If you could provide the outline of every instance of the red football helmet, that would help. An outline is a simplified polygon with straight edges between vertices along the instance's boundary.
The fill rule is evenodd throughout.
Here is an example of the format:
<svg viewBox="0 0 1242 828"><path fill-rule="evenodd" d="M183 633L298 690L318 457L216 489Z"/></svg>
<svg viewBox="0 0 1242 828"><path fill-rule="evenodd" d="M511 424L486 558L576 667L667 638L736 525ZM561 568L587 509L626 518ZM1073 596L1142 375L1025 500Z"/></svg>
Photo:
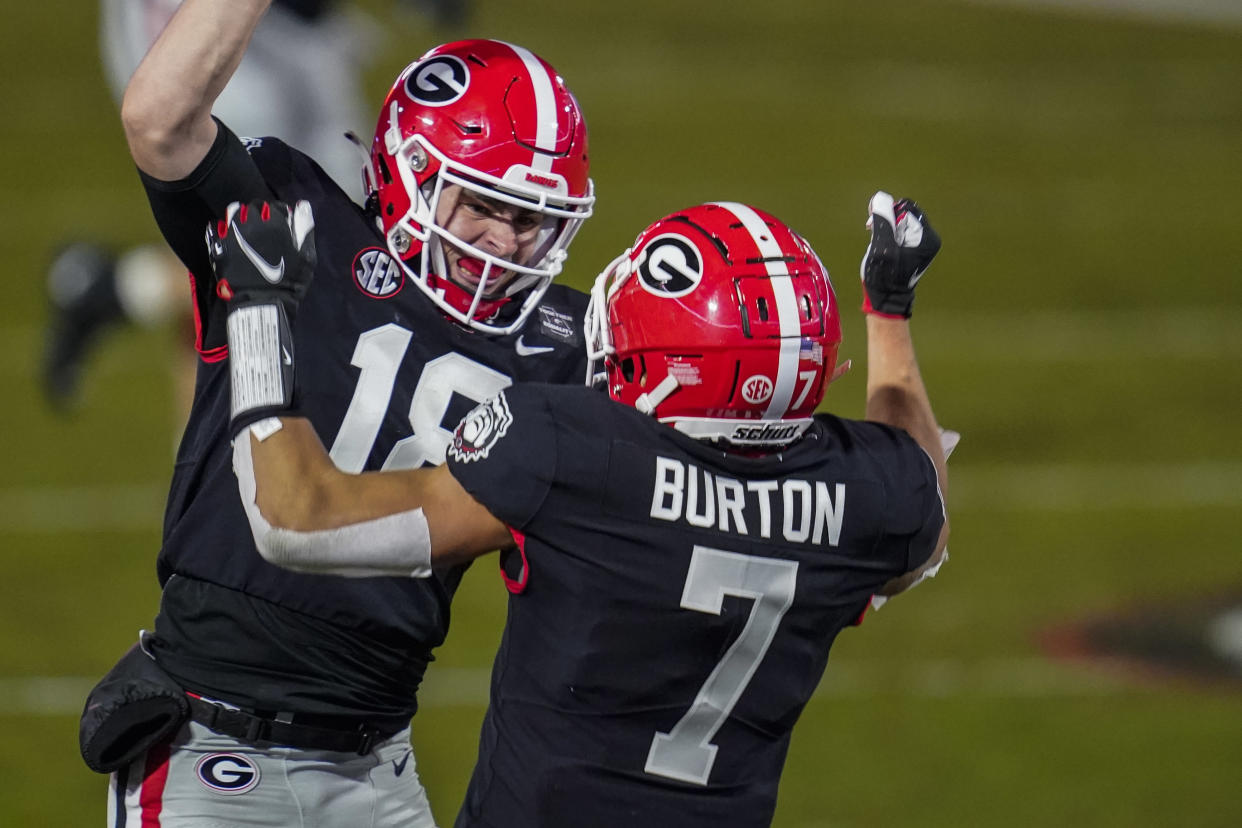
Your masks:
<svg viewBox="0 0 1242 828"><path fill-rule="evenodd" d="M388 247L417 285L454 320L489 333L508 333L520 327L562 267L568 247L584 219L590 216L594 199L588 164L586 124L576 100L552 67L525 48L494 40L465 40L432 49L401 72L384 101L364 176L368 195L377 210ZM543 215L534 253L524 261L505 260L455 237L436 220L444 188L453 183L484 197ZM478 287L464 287L446 278L445 243L481 261ZM495 316L510 301L521 302L516 311ZM498 277L513 276L499 288Z"/></svg>
<svg viewBox="0 0 1242 828"><path fill-rule="evenodd" d="M594 283L586 323L590 381L606 380L610 396L695 437L746 446L782 446L797 438L809 425L834 369L842 332L837 304L827 271L806 240L773 216L739 203L722 202L696 206L665 217L644 230L631 248L613 261ZM596 374L596 362L603 359L603 371Z"/></svg>

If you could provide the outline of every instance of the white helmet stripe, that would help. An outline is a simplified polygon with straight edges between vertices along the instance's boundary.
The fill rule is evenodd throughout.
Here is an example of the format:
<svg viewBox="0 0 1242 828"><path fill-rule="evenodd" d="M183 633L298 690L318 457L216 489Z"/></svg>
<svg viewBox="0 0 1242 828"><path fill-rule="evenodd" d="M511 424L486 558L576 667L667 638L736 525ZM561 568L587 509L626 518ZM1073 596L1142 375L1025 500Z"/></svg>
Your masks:
<svg viewBox="0 0 1242 828"><path fill-rule="evenodd" d="M780 336L780 350L775 388L764 415L764 419L783 419L790 406L796 386L801 340L801 327L796 298L782 251L765 222L748 206L734 202L715 202L736 215L750 235L764 258L768 260L765 264L775 299Z"/></svg>
<svg viewBox="0 0 1242 828"><path fill-rule="evenodd" d="M550 172L552 159L548 154L556 151L556 139L559 129L558 113L556 108L553 82L546 68L535 55L523 47L504 42L506 46L512 49L523 62L531 79L535 100L537 123L535 147L546 152L533 154L531 167L538 172Z"/></svg>

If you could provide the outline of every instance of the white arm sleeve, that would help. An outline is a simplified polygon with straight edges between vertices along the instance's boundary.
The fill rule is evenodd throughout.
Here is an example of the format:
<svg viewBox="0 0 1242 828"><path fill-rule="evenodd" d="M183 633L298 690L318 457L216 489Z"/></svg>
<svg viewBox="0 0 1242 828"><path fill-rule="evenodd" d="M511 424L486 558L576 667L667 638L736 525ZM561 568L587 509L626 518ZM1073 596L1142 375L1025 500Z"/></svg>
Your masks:
<svg viewBox="0 0 1242 828"><path fill-rule="evenodd" d="M234 440L233 466L238 482L239 493L259 552L266 561L302 573L358 577L392 576L425 578L431 574L431 541L427 522L421 508L332 529L302 532L272 526L261 513L256 501L257 487L254 471L250 436L253 429L257 439L262 440L279 430L279 420L270 417L242 431Z"/></svg>

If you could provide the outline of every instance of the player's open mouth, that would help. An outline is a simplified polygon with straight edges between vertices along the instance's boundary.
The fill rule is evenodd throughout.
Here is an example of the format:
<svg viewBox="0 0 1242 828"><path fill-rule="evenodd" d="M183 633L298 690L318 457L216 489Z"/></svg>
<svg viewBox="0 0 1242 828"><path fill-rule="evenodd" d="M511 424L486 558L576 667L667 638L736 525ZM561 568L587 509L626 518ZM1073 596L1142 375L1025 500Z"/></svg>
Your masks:
<svg viewBox="0 0 1242 828"><path fill-rule="evenodd" d="M460 256L456 262L457 280L460 285L471 290L476 289L482 279L487 265L484 260L473 257ZM488 288L483 295L483 299L496 299L509 279L510 271L494 266L487 272L488 282Z"/></svg>
<svg viewBox="0 0 1242 828"><path fill-rule="evenodd" d="M477 284L482 277L486 265L483 260L476 258L463 256L458 259L457 265L463 276L467 278L472 284Z"/></svg>

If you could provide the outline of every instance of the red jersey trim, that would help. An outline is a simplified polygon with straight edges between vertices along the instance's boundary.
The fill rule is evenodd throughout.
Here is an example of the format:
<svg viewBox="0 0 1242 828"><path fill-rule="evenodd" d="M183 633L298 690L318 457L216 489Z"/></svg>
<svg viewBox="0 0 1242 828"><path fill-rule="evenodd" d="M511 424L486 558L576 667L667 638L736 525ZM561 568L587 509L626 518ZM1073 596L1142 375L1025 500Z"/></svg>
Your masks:
<svg viewBox="0 0 1242 828"><path fill-rule="evenodd" d="M525 549L526 535L512 527L508 527L510 533L514 538L518 552L521 558L522 564L520 575L516 580L509 577L500 563L500 573L506 587L511 594L520 594L524 592L528 584L530 571Z"/></svg>
<svg viewBox="0 0 1242 828"><path fill-rule="evenodd" d="M195 349L203 361L209 363L216 363L228 358L228 346L224 345L209 349L204 349L202 337L202 322L199 305L197 301L196 279L192 272L187 272L191 289L191 302L193 310L193 321L194 327Z"/></svg>
<svg viewBox="0 0 1242 828"><path fill-rule="evenodd" d="M871 606L871 600L869 597L862 609L851 624L851 626L858 626L862 624L867 613Z"/></svg>

